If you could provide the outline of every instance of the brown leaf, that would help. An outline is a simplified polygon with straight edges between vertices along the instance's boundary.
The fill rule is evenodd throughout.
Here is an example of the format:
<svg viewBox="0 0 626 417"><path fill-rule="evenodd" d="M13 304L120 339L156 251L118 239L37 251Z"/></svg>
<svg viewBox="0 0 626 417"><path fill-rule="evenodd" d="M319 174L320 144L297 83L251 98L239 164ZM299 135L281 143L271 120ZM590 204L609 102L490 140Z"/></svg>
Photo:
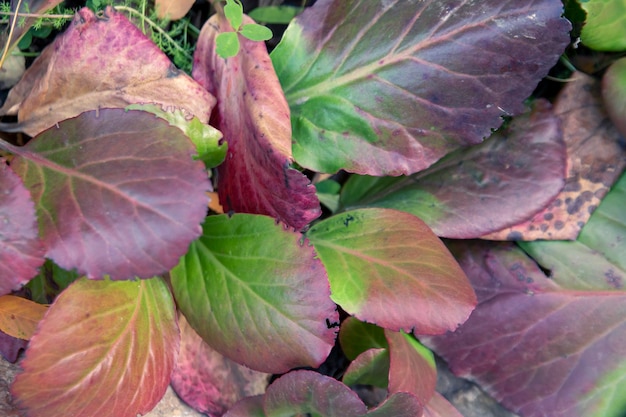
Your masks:
<svg viewBox="0 0 626 417"><path fill-rule="evenodd" d="M190 326L183 315L179 313L179 326L181 334L181 345L177 365L172 376L171 384L179 396L188 404L203 413L213 416L221 416L238 401L246 397L264 393L271 375L251 370L224 357L207 345L203 340Z"/></svg>
<svg viewBox="0 0 626 417"><path fill-rule="evenodd" d="M228 144L228 153L224 162L218 169L218 192L222 206L227 211L270 215L297 229L302 228L321 214L320 204L315 194L315 189L306 176L292 168L290 111L264 44L240 37L241 49L235 57L224 59L215 54L215 38L220 32L233 31L227 20L215 14L203 27L194 57L193 77L210 92L217 97L218 102L215 126L222 131ZM253 22L250 18L244 17L244 24Z"/></svg>
<svg viewBox="0 0 626 417"><path fill-rule="evenodd" d="M172 64L165 54L121 13L109 7L101 14L96 15L85 7L77 13L68 30L47 47L27 71L21 81L12 89L6 102L0 110L0 115L17 114L19 123L11 128L33 136L60 121L76 116L84 111L110 107L123 107L135 103L156 103L166 107L182 108L207 124L215 100L208 92Z"/></svg>
<svg viewBox="0 0 626 417"><path fill-rule="evenodd" d="M9 335L20 339L29 340L35 332L37 326L47 311L47 306L20 297L9 295L0 296L0 330Z"/></svg>
<svg viewBox="0 0 626 417"><path fill-rule="evenodd" d="M185 16L189 11L193 5L195 0L155 0L155 7L158 18L165 19L178 20Z"/></svg>
<svg viewBox="0 0 626 417"><path fill-rule="evenodd" d="M491 240L574 240L604 196L626 166L626 154L619 143L621 136L609 119L601 99L599 82L593 78L582 73L577 73L572 76L578 80L566 85L559 95L554 107L555 113L562 121L564 139L567 147L568 158L565 187L547 207L525 222L482 237Z"/></svg>

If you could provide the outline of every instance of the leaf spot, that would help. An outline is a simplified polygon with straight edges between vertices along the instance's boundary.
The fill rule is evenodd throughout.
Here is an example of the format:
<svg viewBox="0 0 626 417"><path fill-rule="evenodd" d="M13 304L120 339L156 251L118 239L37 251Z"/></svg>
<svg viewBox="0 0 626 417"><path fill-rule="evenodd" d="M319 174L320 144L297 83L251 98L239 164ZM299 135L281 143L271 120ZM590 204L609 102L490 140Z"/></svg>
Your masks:
<svg viewBox="0 0 626 417"><path fill-rule="evenodd" d="M343 223L345 227L348 227L350 223L351 222L355 220L355 219L352 215L348 215L344 220Z"/></svg>

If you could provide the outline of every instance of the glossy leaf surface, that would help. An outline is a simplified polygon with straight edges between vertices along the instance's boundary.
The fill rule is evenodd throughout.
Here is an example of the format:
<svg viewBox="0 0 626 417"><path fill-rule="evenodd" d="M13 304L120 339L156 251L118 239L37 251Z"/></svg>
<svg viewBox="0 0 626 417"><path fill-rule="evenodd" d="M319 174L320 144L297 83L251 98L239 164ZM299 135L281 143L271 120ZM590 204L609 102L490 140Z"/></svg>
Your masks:
<svg viewBox="0 0 626 417"><path fill-rule="evenodd" d="M531 113L515 118L507 128L496 133L482 144L452 153L425 171L407 177L395 178L370 178L352 177L347 183L342 193L341 203L344 207L365 206L385 207L409 212L419 217L439 236L453 238L476 238L526 219L549 204L563 187L566 167L566 149L558 119L552 112L547 102L539 101Z"/></svg>
<svg viewBox="0 0 626 417"><path fill-rule="evenodd" d="M33 136L61 121L86 111L109 107L123 108L133 103L155 103L165 107L182 108L190 115L195 115L204 123L208 122L215 100L208 92L172 64L165 54L131 22L122 14L109 7L100 16L85 7L77 13L69 28L46 48L25 74L22 79L11 91L1 110L0 114L17 114L19 123L13 126L2 125L6 129L19 130Z"/></svg>
<svg viewBox="0 0 626 417"><path fill-rule="evenodd" d="M213 123L223 133L228 145L228 153L225 161L218 169L219 178L218 189L221 204L226 211L262 214L274 217L297 229L301 229L321 214L319 202L315 194L315 188L303 174L292 168L290 113L264 44L240 37L241 49L235 57L224 59L218 56L215 50L215 39L218 34L233 31L227 20L215 14L204 26L200 35L195 53L193 73L194 78L218 99L217 116ZM246 16L243 23L253 23Z"/></svg>
<svg viewBox="0 0 626 417"><path fill-rule="evenodd" d="M626 336L626 293L624 289L626 266L623 255L626 251L626 222L622 212L626 199L626 176L623 176L591 218L575 242L527 242L523 247L549 273L549 277L524 253L514 246L479 243L468 244L458 243L452 248L475 288L479 299L479 305L467 322L455 333L433 338L429 342L450 364L453 371L459 375L473 378L507 407L526 417L550 416L555 417L621 417L626 403L623 393L626 389L626 362L623 355Z"/></svg>
<svg viewBox="0 0 626 417"><path fill-rule="evenodd" d="M221 416L238 401L246 397L263 394L268 383L271 375L254 371L236 363L224 357L209 347L187 322L183 315L179 315L179 326L181 334L181 345L176 366L172 375L171 383L178 396L199 412L212 416Z"/></svg>
<svg viewBox="0 0 626 417"><path fill-rule="evenodd" d="M427 405L434 394L437 377L437 373L433 354L410 335L400 332L395 332L386 330L385 335L389 343L390 366L389 373L389 393L406 392L413 394L423 406Z"/></svg>
<svg viewBox="0 0 626 417"><path fill-rule="evenodd" d="M210 346L228 358L256 370L271 373L283 373L295 367L308 366L316 367L324 361L334 344L336 330L326 325L339 321L335 304L330 300L328 278L320 261L316 258L312 247L301 244L302 234L288 230L267 216L237 214L230 218L224 215L209 216L205 222L203 236L192 244L190 250L172 272L172 283L178 305L191 325Z"/></svg>
<svg viewBox="0 0 626 417"><path fill-rule="evenodd" d="M500 231L481 237L485 239L504 240L508 239L523 240L574 240L617 178L626 166L626 152L621 143L623 139L613 123L608 118L607 109L610 115L610 104L602 99L599 80L579 72L571 75L573 81L566 84L557 96L553 111L555 116L560 119L567 152L567 163L564 187L545 209L541 210L530 219ZM605 87L612 83L606 83L609 70L603 79ZM610 91L621 91L616 86L610 85ZM615 97L622 102L624 96L617 93ZM624 113L617 109L619 113L618 118L622 118Z"/></svg>
<svg viewBox="0 0 626 417"><path fill-rule="evenodd" d="M27 340L31 338L40 322L47 310L47 306L39 304L27 299L10 295L5 295L0 297L0 331L14 337Z"/></svg>
<svg viewBox="0 0 626 417"><path fill-rule="evenodd" d="M45 251L39 239L34 205L29 192L24 186L20 178L9 168L4 160L0 159L0 198L0 295L7 294L23 285L36 275L39 267L43 264Z"/></svg>
<svg viewBox="0 0 626 417"><path fill-rule="evenodd" d="M195 151L192 143L176 128L148 113L118 109L104 109L97 112L89 112L60 123L60 128L51 128L15 151L22 156L15 158L11 166L23 179L36 203L40 232L47 249L47 255L63 268L76 270L94 279L109 275L114 279L144 278L168 271L186 251L190 241L201 234L200 224L206 215L208 180L202 162L191 160Z"/></svg>
<svg viewBox="0 0 626 417"><path fill-rule="evenodd" d="M92 417L136 417L138 413L144 414L151 410L162 397L168 385L179 343L179 336L172 297L165 282L158 277L149 280L116 282L107 280L103 281L78 280L59 296L41 323L37 334L32 338L25 359L20 363L24 371L17 376L12 388L17 405L25 411L28 417L70 416Z"/></svg>
<svg viewBox="0 0 626 417"><path fill-rule="evenodd" d="M503 121L500 116L521 113L523 109L522 102L547 73L569 42L569 23L561 17L563 4L557 0L541 0L530 2L491 0L418 1L324 0L307 9L290 24L281 42L272 53L272 58L292 112L295 160L301 165L319 172L333 172L342 169L361 174L378 175L410 174L424 169L458 146L478 143Z"/></svg>
<svg viewBox="0 0 626 417"><path fill-rule="evenodd" d="M388 209L360 209L336 215L314 225L307 234L328 272L331 286L331 298L347 312L360 319L388 329L409 331L413 329L422 334L436 334L455 329L467 319L475 304L475 296L463 272L442 243L420 219L410 214Z"/></svg>

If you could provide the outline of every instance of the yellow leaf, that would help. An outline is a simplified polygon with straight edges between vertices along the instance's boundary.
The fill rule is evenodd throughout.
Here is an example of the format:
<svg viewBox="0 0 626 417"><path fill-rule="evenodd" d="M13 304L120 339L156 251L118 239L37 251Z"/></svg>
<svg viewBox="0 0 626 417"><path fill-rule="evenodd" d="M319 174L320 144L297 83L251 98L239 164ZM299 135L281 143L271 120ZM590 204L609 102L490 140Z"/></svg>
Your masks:
<svg viewBox="0 0 626 417"><path fill-rule="evenodd" d="M23 298L10 295L5 295L0 297L0 330L9 335L18 338L28 340L32 337L38 324L43 317L47 310L47 306Z"/></svg>
<svg viewBox="0 0 626 417"><path fill-rule="evenodd" d="M194 3L195 0L155 0L155 6L156 12L158 17L162 19L178 20L185 16L189 11Z"/></svg>

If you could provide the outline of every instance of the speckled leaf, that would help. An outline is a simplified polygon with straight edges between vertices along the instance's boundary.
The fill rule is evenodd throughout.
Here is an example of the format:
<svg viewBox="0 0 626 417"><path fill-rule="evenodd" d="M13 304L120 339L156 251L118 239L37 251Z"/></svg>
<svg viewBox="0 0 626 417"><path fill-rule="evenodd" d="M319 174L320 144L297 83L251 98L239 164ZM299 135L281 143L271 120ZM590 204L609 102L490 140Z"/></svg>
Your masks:
<svg viewBox="0 0 626 417"><path fill-rule="evenodd" d="M324 173L343 169L361 174L378 175L410 174L424 169L458 146L479 143L502 123L501 116L520 113L524 110L522 103L554 64L569 42L570 23L561 17L563 5L560 0L539 0L531 2L492 0L405 1L337 0L320 0L291 22L281 42L272 53L272 58L292 112L295 160L301 165Z"/></svg>
<svg viewBox="0 0 626 417"><path fill-rule="evenodd" d="M328 272L331 286L331 298L346 311L363 321L371 322L388 329L410 331L414 329L421 333L436 334L455 329L467 319L475 304L475 296L464 274L443 244L420 219L410 214L388 209L360 209L336 215L314 225L307 234Z"/></svg>
<svg viewBox="0 0 626 417"><path fill-rule="evenodd" d="M20 179L7 165L4 159L0 158L0 194L2 198L0 202L0 296L18 289L36 275L40 266L44 263L44 255L45 251L38 236L37 220L35 214L35 208L29 192Z"/></svg>
<svg viewBox="0 0 626 417"><path fill-rule="evenodd" d="M249 214L236 214L230 218L226 215L210 216L205 220L203 237L192 243L189 251L171 272L173 288L178 305L191 325L211 347L230 359L256 370L271 373L283 373L295 367L320 365L328 355L334 343L336 330L329 325L338 321L336 309L329 296L330 290L324 267L316 257L312 247L301 242L302 235L287 229L269 217Z"/></svg>
<svg viewBox="0 0 626 417"><path fill-rule="evenodd" d="M233 30L225 18L215 14L204 26L199 37L195 53L193 73L194 78L218 99L217 116L213 123L224 135L229 147L225 162L218 169L218 189L221 205L228 211L270 215L297 229L301 229L321 214L320 204L315 192L315 188L303 174L292 168L290 113L264 44L240 37L241 49L237 56L225 60L215 53L215 38L218 34ZM252 23L251 19L244 17L244 23Z"/></svg>
<svg viewBox="0 0 626 417"><path fill-rule="evenodd" d="M609 189L626 166L626 153L623 147L623 139L618 131L608 118L600 93L600 83L593 77L580 73L576 73L571 76L576 80L566 84L559 94L554 107L554 114L560 119L567 150L567 168L565 186L547 207L534 215L531 219L506 229L481 237L486 239L503 240L509 239L522 240L575 240L580 231ZM620 91L614 85L606 91ZM624 114L622 109L617 111L619 115ZM624 96L620 95L618 99L622 101Z"/></svg>
<svg viewBox="0 0 626 417"><path fill-rule="evenodd" d="M102 14L96 15L87 8L81 9L76 15L69 28L46 48L25 74L22 79L11 91L1 110L0 114L17 114L19 123L15 126L3 125L4 130L21 130L33 136L60 121L77 115L85 111L109 107L123 107L135 103L154 103L167 107L182 108L191 115L197 116L203 123L207 123L215 100L210 94L188 76L174 66L163 52L132 23L122 14L109 7Z"/></svg>
<svg viewBox="0 0 626 417"><path fill-rule="evenodd" d="M626 58L621 58L612 64L605 73L602 80L602 97L606 106L607 112L615 125L624 138L626 135Z"/></svg>
<svg viewBox="0 0 626 417"><path fill-rule="evenodd" d="M73 269L92 278L100 278L107 274L114 279L144 278L165 272L172 268L186 251L190 242L201 234L200 224L206 216L208 180L202 162L193 160L194 146L180 130L146 112L105 109L84 113L76 118L67 120L37 136L24 147L15 149L20 156L13 160L12 167L23 179L36 203L40 232L47 249L47 255L65 270Z"/></svg>
<svg viewBox="0 0 626 417"><path fill-rule="evenodd" d="M229 360L212 349L202 339L189 325L184 317L179 315L179 326L181 334L181 345L176 366L172 375L171 383L178 396L199 412L212 416L221 416L238 401L246 397L263 394L269 382L271 375L254 371Z"/></svg>
<svg viewBox="0 0 626 417"><path fill-rule="evenodd" d="M370 206L392 208L408 212L420 217L439 236L453 238L474 238L526 219L546 206L563 187L566 164L566 151L558 119L551 113L548 103L540 100L532 113L514 119L506 129L498 132L482 144L450 154L426 171L408 177L373 179L354 177L345 186L341 200L343 206Z"/></svg>
<svg viewBox="0 0 626 417"><path fill-rule="evenodd" d="M437 373L433 353L422 345L410 335L400 332L396 332L385 330L385 335L389 343L390 366L389 371L389 386L388 388L390 393L402 392L408 392L415 396L423 406L428 404L434 393L437 379Z"/></svg>
<svg viewBox="0 0 626 417"><path fill-rule="evenodd" d="M586 13L585 23L581 31L581 40L589 48L606 51L622 51L626 49L626 1L622 0L578 0L582 8Z"/></svg>
<svg viewBox="0 0 626 417"><path fill-rule="evenodd" d="M138 413L145 414L153 408L166 391L178 347L179 337L173 301L167 285L161 278L137 281L93 281L85 279L78 280L59 296L47 313L36 335L32 338L25 359L20 363L23 369L11 387L16 404L25 411L27 417L71 416L92 417L136 417Z"/></svg>
<svg viewBox="0 0 626 417"><path fill-rule="evenodd" d="M626 341L626 293L623 286L626 281L626 219L622 213L626 201L626 176L623 176L591 218L575 242L529 242L522 244L526 251L539 262L543 270L518 248L510 244L457 243L452 248L475 288L479 299L479 305L468 321L453 334L431 338L428 343L449 362L453 371L459 375L472 378L507 407L526 417L621 417L626 406L626 363L624 352Z"/></svg>
<svg viewBox="0 0 626 417"><path fill-rule="evenodd" d="M32 301L24 298L11 295L0 296L0 331L14 337L27 340L31 338L40 322L47 310L47 306Z"/></svg>

